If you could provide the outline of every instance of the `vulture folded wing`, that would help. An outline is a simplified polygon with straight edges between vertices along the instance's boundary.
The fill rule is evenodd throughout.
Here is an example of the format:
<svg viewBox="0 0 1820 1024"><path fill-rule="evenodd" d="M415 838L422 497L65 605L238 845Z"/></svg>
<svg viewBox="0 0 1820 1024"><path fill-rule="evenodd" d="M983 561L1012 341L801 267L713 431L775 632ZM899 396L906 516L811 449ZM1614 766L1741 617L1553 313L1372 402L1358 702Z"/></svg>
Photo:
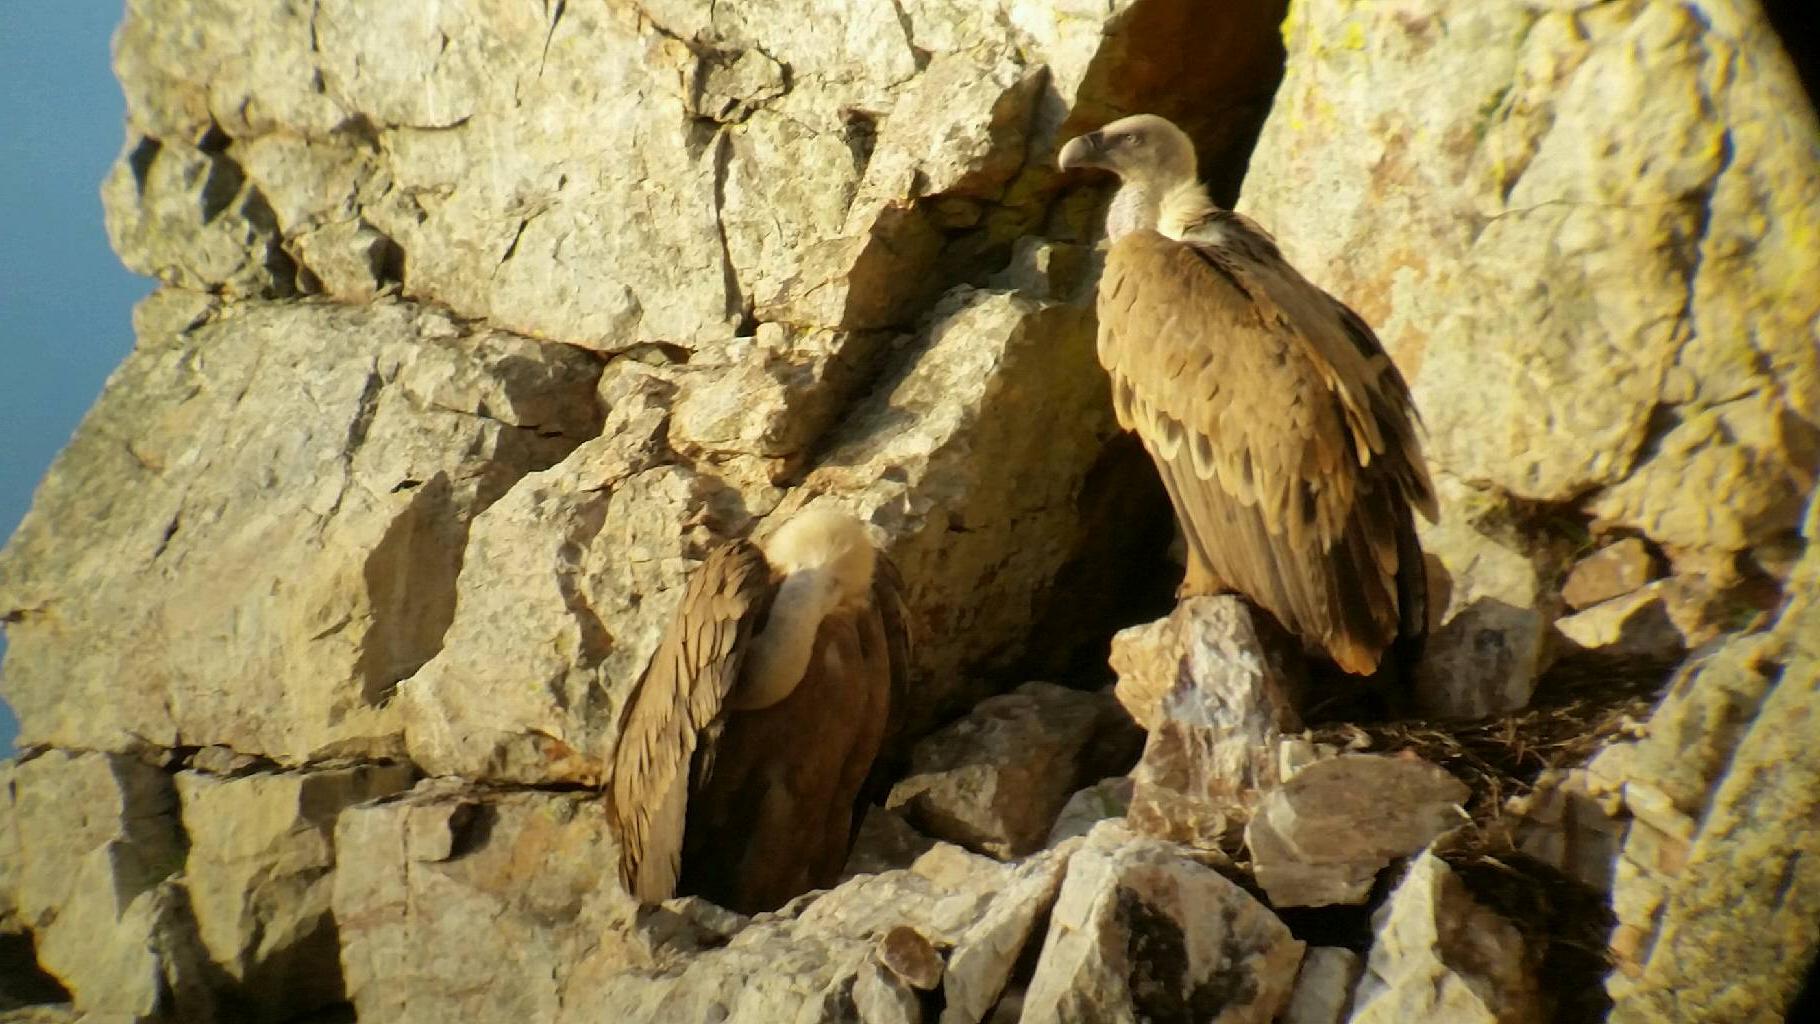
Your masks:
<svg viewBox="0 0 1820 1024"><path fill-rule="evenodd" d="M695 571L642 679L622 710L619 739L608 787L608 808L621 844L620 881L643 902L656 902L672 896L679 876L688 791L696 752L719 728L723 704L738 679L747 642L765 613L775 590L764 555L751 543L736 541L715 548Z"/></svg>
<svg viewBox="0 0 1820 1024"><path fill-rule="evenodd" d="M1175 240L1141 229L1124 236L1111 248L1099 293L1099 356L1110 375L1119 423L1138 433L1156 462L1195 556L1219 583L1247 595L1350 672L1369 673L1399 632L1399 540L1408 527L1402 491L1408 472L1396 424L1386 422L1380 364L1353 343L1331 297L1295 274L1265 240L1256 251L1237 254L1221 246Z"/></svg>
<svg viewBox="0 0 1820 1024"><path fill-rule="evenodd" d="M691 794L682 866L681 889L742 913L769 911L807 890L833 885L846 860L859 816L857 804L879 794L868 792L868 781L888 740L903 687L905 654L904 609L893 570L879 557L868 600L861 607L836 610L822 620L802 678L787 697L763 708L732 714L714 744L712 760L698 756L699 771Z"/></svg>

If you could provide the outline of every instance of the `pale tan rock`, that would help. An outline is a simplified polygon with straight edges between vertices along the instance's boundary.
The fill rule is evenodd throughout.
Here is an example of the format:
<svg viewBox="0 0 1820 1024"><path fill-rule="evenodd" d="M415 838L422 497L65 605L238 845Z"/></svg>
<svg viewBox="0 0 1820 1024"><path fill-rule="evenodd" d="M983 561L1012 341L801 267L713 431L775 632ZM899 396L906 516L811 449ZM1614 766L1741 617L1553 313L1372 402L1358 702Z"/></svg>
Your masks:
<svg viewBox="0 0 1820 1024"><path fill-rule="evenodd" d="M877 805L866 808L842 873L842 880L853 876L907 868L939 841L910 826L899 812Z"/></svg>
<svg viewBox="0 0 1820 1024"><path fill-rule="evenodd" d="M1606 984L1615 1001L1611 1019L1626 1024L1669 1016L1702 1021L1777 1019L1786 1012L1820 943L1820 931L1810 910L1820 896L1815 821L1820 772L1807 723L1820 717L1820 639L1820 502L1810 502L1804 529L1807 550L1790 575L1791 601L1769 631L1732 640L1679 676L1627 760L1623 802L1634 816L1615 875L1613 951L1619 963Z"/></svg>
<svg viewBox="0 0 1820 1024"><path fill-rule="evenodd" d="M1084 781L1086 749L1110 714L1109 698L1038 681L981 702L964 717L920 741L912 751L909 773L891 789L886 806L899 811L917 831L1004 859L1039 849L1072 790Z"/></svg>
<svg viewBox="0 0 1820 1024"><path fill-rule="evenodd" d="M56 463L22 525L0 557L0 617L10 618L4 687L26 742L92 749L216 744L289 763L340 755L386 756L402 749L391 689L437 652L451 615L469 519L524 472L552 463L596 428L593 361L571 350L459 325L445 315L413 306L240 303L203 312L169 296L148 300L145 335Z"/></svg>
<svg viewBox="0 0 1820 1024"><path fill-rule="evenodd" d="M1007 999L1022 999L1007 987L1031 943L1044 941L1034 930L1056 900L1070 858L1078 851L1079 843L1065 842L1017 866L1006 881L1001 896L957 936L943 979L944 1008L940 1024L975 1024L1004 1009Z"/></svg>
<svg viewBox="0 0 1820 1024"><path fill-rule="evenodd" d="M102 194L109 232L115 248L129 268L169 284L197 290L222 290L232 295L273 298L299 293L297 261L284 250L280 229L269 201L230 155L148 137L132 138L104 185Z"/></svg>
<svg viewBox="0 0 1820 1024"><path fill-rule="evenodd" d="M1562 598L1569 608L1579 610L1633 592L1654 578L1658 572L1656 561L1642 540L1633 537L1620 540L1601 549L1576 563L1562 585Z"/></svg>
<svg viewBox="0 0 1820 1024"><path fill-rule="evenodd" d="M202 984L203 955L196 944L186 891L177 876L184 863L183 841L177 818L177 797L165 772L121 755L52 751L21 763L14 769L15 813L18 842L19 919L32 933L39 965L67 989L76 1008L96 1018L121 1021L212 1020L215 1001Z"/></svg>
<svg viewBox="0 0 1820 1024"><path fill-rule="evenodd" d="M1313 763L1263 797L1246 828L1245 841L1251 853L1255 877L1275 908L1364 902L1378 873L1394 859L1420 851L1439 835L1468 822L1461 806L1471 793L1466 785L1439 767L1416 758L1361 754L1347 754Z"/></svg>
<svg viewBox="0 0 1820 1024"><path fill-rule="evenodd" d="M838 496L838 504L885 531L922 629L918 661L930 678L922 699L937 704L957 687L962 667L1011 656L1042 605L1057 572L1084 539L1076 499L1082 483L1115 428L1094 351L1092 318L1082 308L1000 291L958 288L942 297L919 332L895 355L880 381L831 434L819 464L777 511L791 512L817 493Z"/></svg>
<svg viewBox="0 0 1820 1024"><path fill-rule="evenodd" d="M414 773L408 764L272 774L264 773L229 780L187 771L175 777L188 849L183 871L200 941L211 960L236 989L237 1012L248 1020L285 1020L312 1009L340 1002L344 994L330 900L335 862L334 833L336 818L349 806L409 788Z"/></svg>
<svg viewBox="0 0 1820 1024"><path fill-rule="evenodd" d="M1672 662L1685 652L1719 636L1721 597L1700 578L1673 577L1651 582L1634 591L1591 606L1554 622L1554 630L1578 651L1589 651L1611 656Z"/></svg>
<svg viewBox="0 0 1820 1024"><path fill-rule="evenodd" d="M1557 553L1499 527L1503 516L1498 499L1443 472L1434 479L1443 510L1436 525L1417 519L1418 534L1429 565L1430 631L1416 675L1414 703L1425 717L1474 719L1526 707L1552 652L1548 627L1560 608L1552 586L1559 572Z"/></svg>
<svg viewBox="0 0 1820 1024"><path fill-rule="evenodd" d="M558 1020L728 1019L820 1021L844 1020L839 993L852 992L891 1020L908 1011L896 989L909 988L876 961L877 939L900 927L912 928L936 949L949 949L943 981L948 1021L977 1022L996 1000L1036 920L1047 911L1073 847L1042 853L1014 867L943 844L926 853L911 869L854 878L831 891L793 902L775 914L761 915L719 947L633 972L609 958L594 958L572 971L565 1001L578 1010Z"/></svg>
<svg viewBox="0 0 1820 1024"><path fill-rule="evenodd" d="M1358 954L1342 947L1309 947L1305 953L1289 1003L1280 1019L1283 1024L1343 1024L1349 1019L1354 987L1363 969L1362 961Z"/></svg>
<svg viewBox="0 0 1820 1024"><path fill-rule="evenodd" d="M921 1024L924 1018L916 992L905 980L880 963L874 961L860 964L852 983L851 997L859 1020L869 1024Z"/></svg>
<svg viewBox="0 0 1820 1024"><path fill-rule="evenodd" d="M1430 850L1413 861L1405 878L1373 917L1374 941L1354 997L1353 1023L1362 1024L1516 1024L1546 1020L1540 989L1522 936L1513 925L1474 902L1461 880Z"/></svg>
<svg viewBox="0 0 1820 1024"><path fill-rule="evenodd" d="M1182 846L1134 834L1118 822L1104 822L1094 829L1075 852L1052 914L1049 933L1024 999L1022 1019L1029 1024L1175 1019L1266 1024L1287 1004L1304 947L1271 912L1222 875L1185 857Z"/></svg>
<svg viewBox="0 0 1820 1024"><path fill-rule="evenodd" d="M1119 675L1118 699L1150 733L1144 752L1132 775L1135 784L1127 813L1135 831L1213 849L1244 823L1259 794L1278 782L1276 750L1283 729L1299 727L1284 674L1257 638L1248 610L1240 598L1226 596L1187 598L1165 619L1125 630L1114 636L1111 665Z"/></svg>
<svg viewBox="0 0 1820 1024"><path fill-rule="evenodd" d="M1515 820L1512 839L1518 851L1557 869L1600 893L1611 891L1615 866L1626 835L1626 823L1593 792L1594 784L1587 769L1577 768L1564 771L1543 772L1530 792L1507 801L1506 809Z"/></svg>
<svg viewBox="0 0 1820 1024"><path fill-rule="evenodd" d="M1071 794L1057 816L1044 845L1048 848L1074 837L1086 835L1099 822L1106 819L1123 817L1129 808L1135 783L1129 776L1118 776L1101 780Z"/></svg>
<svg viewBox="0 0 1820 1024"><path fill-rule="evenodd" d="M15 780L17 763L9 759L0 762L0 934L14 934L24 929L18 918L21 852L17 821L16 788Z"/></svg>
<svg viewBox="0 0 1820 1024"><path fill-rule="evenodd" d="M1285 28L1289 67L1249 170L1242 208L1275 232L1295 264L1359 309L1409 376L1429 431L1431 457L1452 474L1528 500L1567 502L1664 545L1737 551L1795 526L1814 469L1813 424L1820 419L1820 293L1792 284L1820 276L1820 155L1812 107L1757 3L1729 0L1668 5L1632 0L1591 11L1571 5L1477 4L1469 11L1435 0L1376 6L1313 0L1296 4Z"/></svg>
<svg viewBox="0 0 1820 1024"><path fill-rule="evenodd" d="M456 588L455 610L438 656L398 689L410 755L428 772L529 783L555 780L597 783L615 735L617 709L647 661L693 562L712 537L710 503L725 489L717 480L660 459L670 388L647 376L616 400L601 436L584 444L559 466L527 476L475 521Z"/></svg>
<svg viewBox="0 0 1820 1024"><path fill-rule="evenodd" d="M333 906L348 997L362 1019L392 1022L511 1019L538 1022L557 1020L568 969L598 947L619 899L611 868L617 855L599 799L586 793L474 792L452 782L431 780L404 796L343 810L336 828Z"/></svg>

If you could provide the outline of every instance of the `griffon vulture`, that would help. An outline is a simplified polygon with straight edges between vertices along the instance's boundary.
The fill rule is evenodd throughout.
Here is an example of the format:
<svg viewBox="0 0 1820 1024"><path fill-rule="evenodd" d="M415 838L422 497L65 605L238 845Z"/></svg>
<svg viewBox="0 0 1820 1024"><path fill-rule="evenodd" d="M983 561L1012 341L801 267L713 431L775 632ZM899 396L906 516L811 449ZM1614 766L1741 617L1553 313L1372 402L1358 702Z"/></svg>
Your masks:
<svg viewBox="0 0 1820 1024"><path fill-rule="evenodd" d="M1288 265L1270 236L1247 217L1215 207L1198 181L1194 148L1186 135L1162 117L1137 114L1070 141L1059 154L1060 168L1101 168L1122 179L1106 218L1110 246L1098 293L1098 357L1110 375L1118 422L1138 434L1160 472L1190 549L1183 595L1236 591L1271 613L1283 626L1352 674L1371 674L1394 643L1404 663L1414 659L1425 635L1426 589L1411 507L1435 521L1437 503L1422 459L1410 389L1361 317Z"/></svg>
<svg viewBox="0 0 1820 1024"><path fill-rule="evenodd" d="M908 646L906 616L895 571L855 519L840 513L808 510L793 517L761 545L735 540L716 547L695 571L647 669L622 711L620 739L608 785L608 809L621 843L620 881L642 902L655 903L683 890L745 914L772 909L803 892L832 884L847 858L857 797L886 736L891 706L901 690Z"/></svg>

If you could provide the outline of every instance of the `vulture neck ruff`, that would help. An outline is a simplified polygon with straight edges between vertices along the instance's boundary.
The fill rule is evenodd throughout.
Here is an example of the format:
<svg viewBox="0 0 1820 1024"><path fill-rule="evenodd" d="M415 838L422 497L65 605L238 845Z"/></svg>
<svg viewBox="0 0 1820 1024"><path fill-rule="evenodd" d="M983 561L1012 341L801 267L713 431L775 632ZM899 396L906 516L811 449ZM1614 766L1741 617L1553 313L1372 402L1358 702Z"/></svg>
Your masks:
<svg viewBox="0 0 1820 1024"><path fill-rule="evenodd" d="M729 697L728 704L733 710L747 711L767 708L790 696L806 672L823 620L838 611L855 611L867 602L876 558L869 538L857 521L836 513L806 513L793 519L764 545L767 562L781 579L765 624L753 638L741 683Z"/></svg>
<svg viewBox="0 0 1820 1024"><path fill-rule="evenodd" d="M1136 230L1154 230L1167 237L1182 240L1191 227L1198 224L1217 209L1193 176L1186 180L1165 184L1139 180L1127 181L1120 187L1108 211L1106 229L1108 242L1116 242L1122 237Z"/></svg>

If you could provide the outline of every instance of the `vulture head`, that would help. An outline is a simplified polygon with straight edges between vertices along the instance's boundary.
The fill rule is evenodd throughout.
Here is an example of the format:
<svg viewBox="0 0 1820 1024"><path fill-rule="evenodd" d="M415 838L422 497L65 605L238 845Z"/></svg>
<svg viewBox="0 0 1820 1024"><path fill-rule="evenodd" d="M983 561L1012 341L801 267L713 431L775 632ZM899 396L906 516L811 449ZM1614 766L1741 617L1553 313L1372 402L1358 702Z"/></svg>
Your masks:
<svg viewBox="0 0 1820 1024"><path fill-rule="evenodd" d="M833 613L854 613L871 601L876 555L871 539L858 521L837 511L810 510L795 515L760 545L774 574L781 578L765 627L755 637L748 657L747 684L728 700L729 706L742 711L767 707L789 695L807 667L821 622Z"/></svg>
<svg viewBox="0 0 1820 1024"><path fill-rule="evenodd" d="M1113 242L1135 230L1150 229L1173 233L1172 229L1203 217L1212 206L1198 182L1195 150L1189 137L1171 122L1156 115L1143 114L1126 117L1070 141L1057 157L1060 169L1095 168L1111 171L1121 178L1121 186L1106 216L1107 239Z"/></svg>
<svg viewBox="0 0 1820 1024"><path fill-rule="evenodd" d="M1095 168L1112 171L1126 183L1165 190L1196 179L1197 165L1193 144L1187 135L1168 120L1155 115L1139 114L1120 119L1070 141L1061 151L1058 160L1060 169Z"/></svg>

